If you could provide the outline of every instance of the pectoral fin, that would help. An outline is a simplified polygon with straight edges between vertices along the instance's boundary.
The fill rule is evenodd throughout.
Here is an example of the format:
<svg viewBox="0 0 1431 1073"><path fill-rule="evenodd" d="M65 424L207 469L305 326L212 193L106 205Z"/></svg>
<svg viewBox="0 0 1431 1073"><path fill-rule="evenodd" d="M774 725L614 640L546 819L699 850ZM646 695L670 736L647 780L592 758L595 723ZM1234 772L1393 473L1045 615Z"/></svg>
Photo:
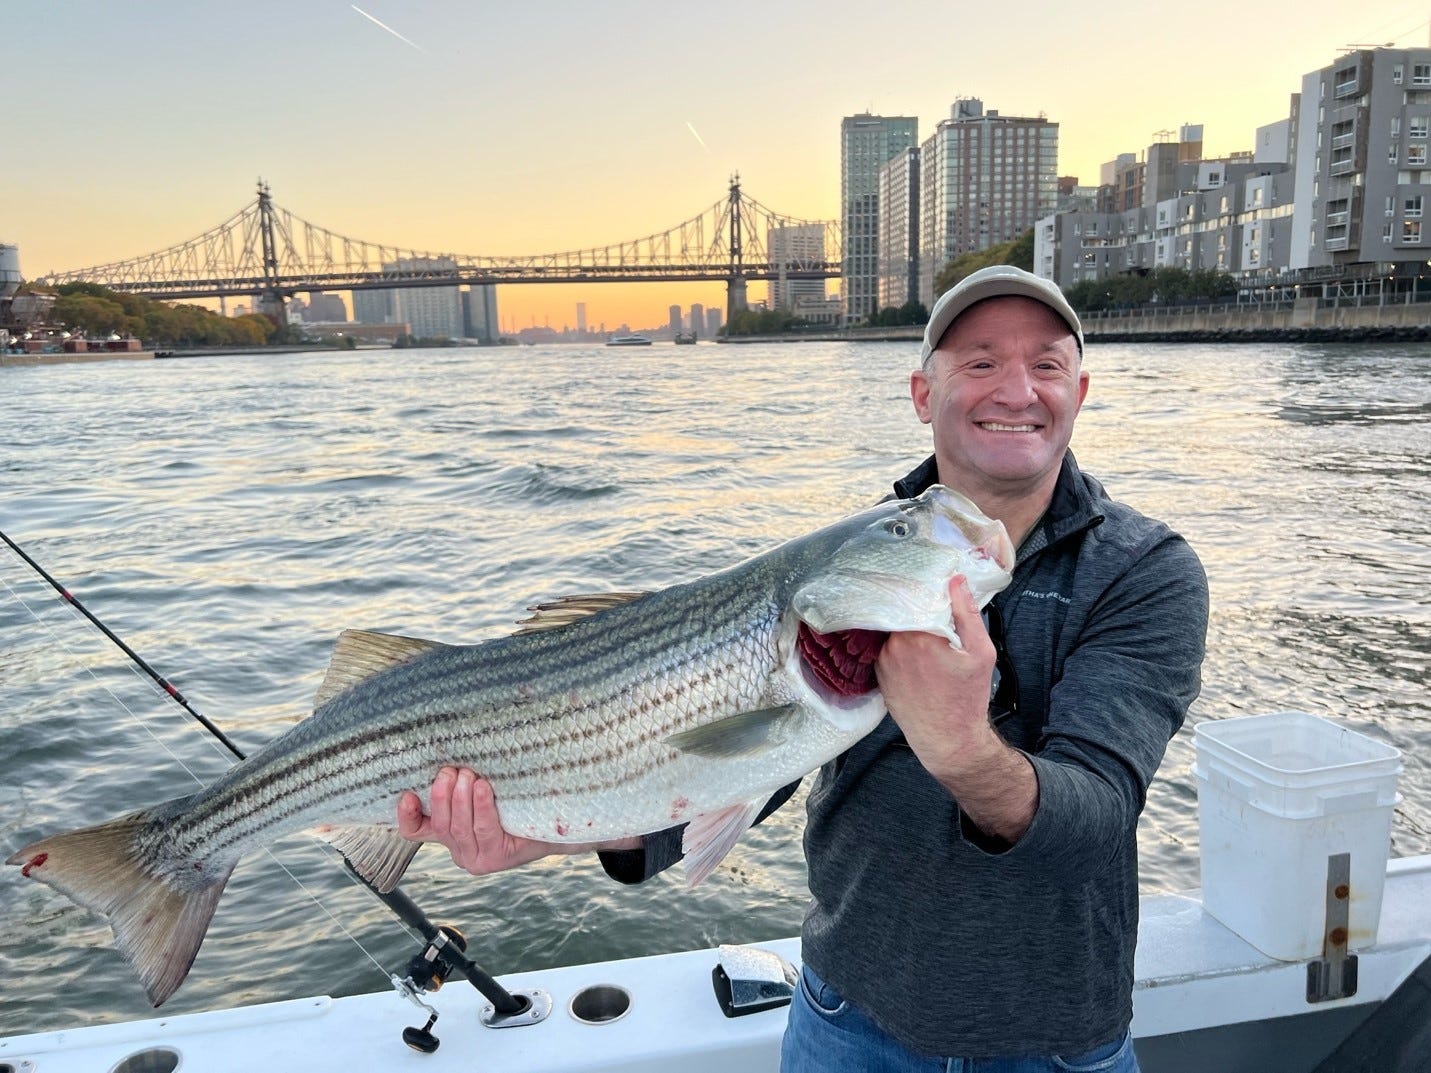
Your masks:
<svg viewBox="0 0 1431 1073"><path fill-rule="evenodd" d="M693 887L700 883L720 862L735 845L757 816L764 803L764 798L742 804L737 804L713 813L704 813L695 817L687 827L683 837L684 867L687 887Z"/></svg>
<svg viewBox="0 0 1431 1073"><path fill-rule="evenodd" d="M380 825L320 829L317 833L343 854L355 871L382 893L388 893L395 888L422 844L401 837L394 828Z"/></svg>
<svg viewBox="0 0 1431 1073"><path fill-rule="evenodd" d="M797 706L790 704L774 708L745 712L690 730L679 732L664 739L665 744L684 752L712 759L730 759L753 755L779 746L788 740L800 722L801 712Z"/></svg>

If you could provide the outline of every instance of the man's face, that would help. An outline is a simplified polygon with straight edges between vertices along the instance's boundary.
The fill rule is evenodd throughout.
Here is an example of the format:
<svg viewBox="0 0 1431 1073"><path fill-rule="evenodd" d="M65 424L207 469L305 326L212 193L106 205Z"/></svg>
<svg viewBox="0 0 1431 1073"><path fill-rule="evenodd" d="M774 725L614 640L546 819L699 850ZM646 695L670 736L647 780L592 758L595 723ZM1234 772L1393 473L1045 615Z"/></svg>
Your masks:
<svg viewBox="0 0 1431 1073"><path fill-rule="evenodd" d="M1065 321L1039 301L1020 297L1001 297L980 302L958 317L931 355L929 370L916 370L911 377L911 396L920 421L931 424L940 477L980 503L984 497L992 503L1018 496L1051 491L1088 386L1088 374L1081 369L1077 342Z"/></svg>

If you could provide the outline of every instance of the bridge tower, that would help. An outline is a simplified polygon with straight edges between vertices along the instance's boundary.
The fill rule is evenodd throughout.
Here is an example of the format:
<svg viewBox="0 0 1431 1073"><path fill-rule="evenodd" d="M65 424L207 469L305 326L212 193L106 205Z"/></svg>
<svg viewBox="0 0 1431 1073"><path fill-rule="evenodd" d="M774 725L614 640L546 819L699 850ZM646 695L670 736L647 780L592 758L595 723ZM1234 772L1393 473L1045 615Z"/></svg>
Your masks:
<svg viewBox="0 0 1431 1073"><path fill-rule="evenodd" d="M287 327L286 294L278 285L279 267L275 234L274 212L268 184L260 178L258 184L259 227L263 254L263 288L257 296L256 311L275 320L280 329Z"/></svg>
<svg viewBox="0 0 1431 1073"><path fill-rule="evenodd" d="M730 243L730 268L727 280L727 297L726 320L727 326L733 322L736 314L747 309L746 282L743 272L741 224L742 209L739 176L737 171L731 178L729 190Z"/></svg>

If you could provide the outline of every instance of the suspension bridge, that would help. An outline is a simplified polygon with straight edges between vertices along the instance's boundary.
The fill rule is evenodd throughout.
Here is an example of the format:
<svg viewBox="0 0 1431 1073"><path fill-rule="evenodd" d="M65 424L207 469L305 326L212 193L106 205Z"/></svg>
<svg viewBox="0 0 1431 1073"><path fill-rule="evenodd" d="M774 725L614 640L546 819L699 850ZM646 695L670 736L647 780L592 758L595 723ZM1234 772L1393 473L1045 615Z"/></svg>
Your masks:
<svg viewBox="0 0 1431 1073"><path fill-rule="evenodd" d="M841 276L840 230L837 222L796 219L773 211L742 193L738 174L730 180L727 196L697 215L663 231L607 246L528 256L478 256L407 248L348 237L310 222L273 203L268 184L259 179L256 199L224 222L185 243L124 261L50 274L39 282L55 285L84 281L118 291L164 300L252 296L257 310L279 315L286 300L298 292L499 284L725 281L727 289L727 318L746 307L746 283L754 281L822 280Z"/></svg>

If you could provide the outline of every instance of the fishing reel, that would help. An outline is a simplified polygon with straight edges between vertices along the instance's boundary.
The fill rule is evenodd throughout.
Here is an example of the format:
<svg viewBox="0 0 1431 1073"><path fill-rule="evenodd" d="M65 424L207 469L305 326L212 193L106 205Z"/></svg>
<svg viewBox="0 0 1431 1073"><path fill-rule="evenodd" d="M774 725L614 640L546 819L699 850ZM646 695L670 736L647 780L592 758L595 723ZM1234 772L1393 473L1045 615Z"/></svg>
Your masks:
<svg viewBox="0 0 1431 1073"><path fill-rule="evenodd" d="M402 1042L420 1053L430 1054L437 1051L440 1041L432 1031L438 1017L437 1011L419 998L421 994L438 991L456 968L449 949L454 947L459 956L466 952L466 937L452 925L441 925L436 936L424 946L423 950L411 958L408 964L406 977L399 980L394 973L393 982L400 993L428 1012L428 1019L422 1027L406 1027L402 1033Z"/></svg>

